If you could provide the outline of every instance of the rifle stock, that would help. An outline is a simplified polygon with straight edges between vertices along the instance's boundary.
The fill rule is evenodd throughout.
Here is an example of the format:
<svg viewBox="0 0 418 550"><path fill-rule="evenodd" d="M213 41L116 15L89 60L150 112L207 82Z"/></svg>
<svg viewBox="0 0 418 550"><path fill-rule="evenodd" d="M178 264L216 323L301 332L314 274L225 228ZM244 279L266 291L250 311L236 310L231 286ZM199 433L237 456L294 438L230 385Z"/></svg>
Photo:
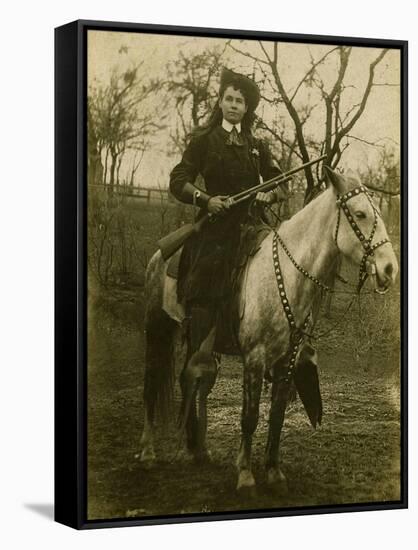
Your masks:
<svg viewBox="0 0 418 550"><path fill-rule="evenodd" d="M198 233L203 225L204 225L210 216L206 215L197 222L193 224L192 223L186 224L178 229L170 233L166 236L160 239L157 244L161 251L162 256L165 261L173 255L193 233Z"/></svg>

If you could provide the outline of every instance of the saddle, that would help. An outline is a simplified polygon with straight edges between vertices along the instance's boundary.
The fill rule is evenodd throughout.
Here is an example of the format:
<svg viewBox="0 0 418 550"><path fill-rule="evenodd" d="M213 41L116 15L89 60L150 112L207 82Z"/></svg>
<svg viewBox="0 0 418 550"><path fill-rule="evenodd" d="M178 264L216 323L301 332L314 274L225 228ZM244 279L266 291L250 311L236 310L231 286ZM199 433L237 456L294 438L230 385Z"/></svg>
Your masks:
<svg viewBox="0 0 418 550"><path fill-rule="evenodd" d="M249 262L250 258L254 256L261 247L262 243L272 229L264 223L260 223L256 225L243 225L241 228L239 245L234 268L231 277L231 285L234 297L233 303L237 309L235 317L239 320L242 319L245 309L245 302L243 299L239 304L237 299L239 291L245 285Z"/></svg>

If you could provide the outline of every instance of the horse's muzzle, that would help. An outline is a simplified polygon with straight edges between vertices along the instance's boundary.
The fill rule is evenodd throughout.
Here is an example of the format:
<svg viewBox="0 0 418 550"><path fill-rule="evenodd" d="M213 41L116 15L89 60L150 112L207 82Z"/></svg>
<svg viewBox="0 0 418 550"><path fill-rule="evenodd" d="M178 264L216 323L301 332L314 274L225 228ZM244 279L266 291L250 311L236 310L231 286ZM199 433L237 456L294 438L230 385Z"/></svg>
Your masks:
<svg viewBox="0 0 418 550"><path fill-rule="evenodd" d="M384 265L383 269L375 270L375 292L382 295L386 294L389 289L395 281L398 269L396 264L394 265L390 260Z"/></svg>

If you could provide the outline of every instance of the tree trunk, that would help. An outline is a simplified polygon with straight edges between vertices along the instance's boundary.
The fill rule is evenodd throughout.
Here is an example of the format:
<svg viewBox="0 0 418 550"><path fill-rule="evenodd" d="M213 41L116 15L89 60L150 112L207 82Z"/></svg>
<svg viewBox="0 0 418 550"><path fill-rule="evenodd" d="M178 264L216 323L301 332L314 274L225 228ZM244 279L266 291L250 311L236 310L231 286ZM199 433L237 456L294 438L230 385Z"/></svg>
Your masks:
<svg viewBox="0 0 418 550"><path fill-rule="evenodd" d="M109 184L110 188L109 189L111 194L113 194L115 182L115 176L117 161L117 155L111 152L111 156L110 177Z"/></svg>

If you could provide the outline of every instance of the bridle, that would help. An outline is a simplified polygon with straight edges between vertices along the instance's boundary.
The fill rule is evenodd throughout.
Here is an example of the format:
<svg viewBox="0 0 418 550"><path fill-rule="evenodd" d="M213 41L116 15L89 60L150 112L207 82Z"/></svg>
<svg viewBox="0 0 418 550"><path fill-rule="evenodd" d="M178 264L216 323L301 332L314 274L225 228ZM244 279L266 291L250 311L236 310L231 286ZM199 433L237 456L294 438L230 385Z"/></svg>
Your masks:
<svg viewBox="0 0 418 550"><path fill-rule="evenodd" d="M391 242L387 237L373 244L372 243L377 228L379 212L377 210L367 189L361 185L341 195L337 195L337 200L338 212L336 226L334 234L334 240L338 250L338 234L340 225L341 213L341 209L344 213L346 218L355 234L361 243L364 250L364 254L360 263L357 291L359 293L369 275L366 264L369 258L374 255L374 251L381 246ZM366 237L361 230L355 220L347 204L350 199L361 194L362 192L366 197L372 207L374 218L370 236ZM376 267L374 262L368 262L371 263L370 269L373 276L376 272Z"/></svg>

